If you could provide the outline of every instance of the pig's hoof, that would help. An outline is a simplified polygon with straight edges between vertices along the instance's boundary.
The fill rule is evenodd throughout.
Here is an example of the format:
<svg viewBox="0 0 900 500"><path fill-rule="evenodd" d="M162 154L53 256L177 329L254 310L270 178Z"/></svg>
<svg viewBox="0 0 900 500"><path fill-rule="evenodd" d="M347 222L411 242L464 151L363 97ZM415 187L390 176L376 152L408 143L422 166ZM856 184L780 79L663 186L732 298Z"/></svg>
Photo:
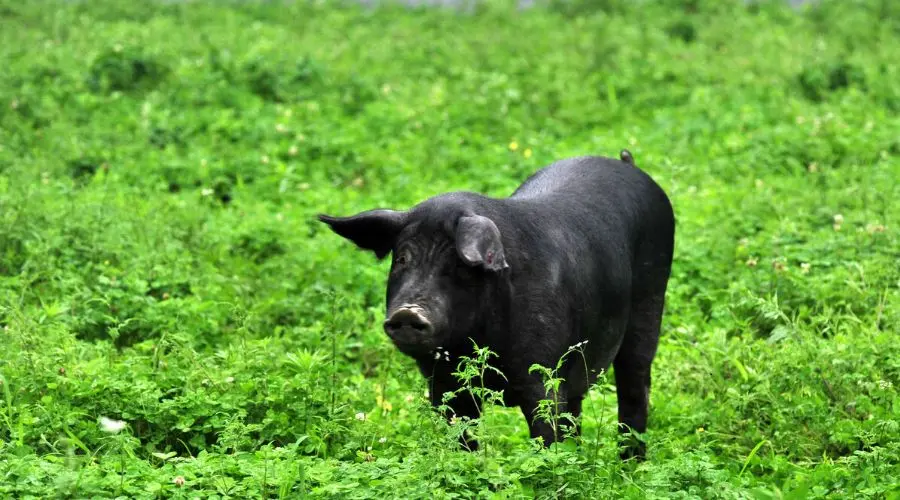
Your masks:
<svg viewBox="0 0 900 500"><path fill-rule="evenodd" d="M459 440L460 446L462 450L467 451L473 452L479 450L479 444L477 440L470 438L466 438L465 436L461 436Z"/></svg>
<svg viewBox="0 0 900 500"><path fill-rule="evenodd" d="M632 460L636 462L643 462L646 458L646 444L642 441L635 437L629 437L621 444L620 458L624 461L628 461Z"/></svg>

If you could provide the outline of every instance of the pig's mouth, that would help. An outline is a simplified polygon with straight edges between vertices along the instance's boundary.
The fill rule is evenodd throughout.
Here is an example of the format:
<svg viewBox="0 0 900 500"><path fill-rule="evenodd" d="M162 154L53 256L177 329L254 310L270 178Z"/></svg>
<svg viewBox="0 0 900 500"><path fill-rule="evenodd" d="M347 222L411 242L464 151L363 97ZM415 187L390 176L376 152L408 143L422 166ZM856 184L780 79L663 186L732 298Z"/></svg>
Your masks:
<svg viewBox="0 0 900 500"><path fill-rule="evenodd" d="M435 335L435 327L428 317L425 309L417 304L404 304L397 307L390 312L383 324L385 332L402 352L411 355L419 355L426 354L434 349Z"/></svg>

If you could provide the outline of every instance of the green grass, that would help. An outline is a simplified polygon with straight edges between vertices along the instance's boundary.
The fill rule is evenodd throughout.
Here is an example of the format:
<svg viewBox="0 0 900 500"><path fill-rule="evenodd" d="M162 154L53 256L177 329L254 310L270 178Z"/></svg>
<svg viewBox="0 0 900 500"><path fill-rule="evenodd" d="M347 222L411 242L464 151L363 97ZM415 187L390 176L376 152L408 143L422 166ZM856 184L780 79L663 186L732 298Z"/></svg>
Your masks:
<svg viewBox="0 0 900 500"><path fill-rule="evenodd" d="M508 2L491 2L469 15L440 9L356 8L296 3L0 2L0 497L91 497L578 498L900 498L900 68L900 11L893 1L832 1L796 12L776 1L749 8L739 1L571 2L519 12ZM477 430L488 446L474 454L450 447L460 429L443 423L426 407L423 378L380 332L386 265L351 247L313 219L317 212L345 214L376 206L406 207L432 194L462 189L506 196L531 172L556 159L583 154L615 155L626 146L672 197L678 220L676 256L653 386L647 462L622 464L617 456L615 391L608 376L589 395L583 441L538 451L518 410L490 406ZM103 432L101 416L126 422L120 433Z"/></svg>

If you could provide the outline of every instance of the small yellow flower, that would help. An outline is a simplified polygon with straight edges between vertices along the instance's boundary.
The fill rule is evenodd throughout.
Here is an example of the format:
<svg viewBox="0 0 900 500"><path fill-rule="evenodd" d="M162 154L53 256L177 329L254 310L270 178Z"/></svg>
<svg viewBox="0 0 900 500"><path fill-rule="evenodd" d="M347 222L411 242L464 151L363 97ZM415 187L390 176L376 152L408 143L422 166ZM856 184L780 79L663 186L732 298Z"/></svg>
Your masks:
<svg viewBox="0 0 900 500"><path fill-rule="evenodd" d="M745 264L749 267L754 267L756 266L758 262L758 258L754 257L749 257Z"/></svg>
<svg viewBox="0 0 900 500"><path fill-rule="evenodd" d="M523 157L527 159L531 157L532 155L532 151L530 148L526 148L523 152Z"/></svg>
<svg viewBox="0 0 900 500"><path fill-rule="evenodd" d="M800 264L801 272L803 274L808 274L810 270L811 266L809 263L804 262Z"/></svg>
<svg viewBox="0 0 900 500"><path fill-rule="evenodd" d="M510 151L516 151L520 145L514 140L510 142L508 148L509 146Z"/></svg>
<svg viewBox="0 0 900 500"><path fill-rule="evenodd" d="M701 433L705 432L704 426L703 428L702 426L697 429L698 434L699 433Z"/></svg>

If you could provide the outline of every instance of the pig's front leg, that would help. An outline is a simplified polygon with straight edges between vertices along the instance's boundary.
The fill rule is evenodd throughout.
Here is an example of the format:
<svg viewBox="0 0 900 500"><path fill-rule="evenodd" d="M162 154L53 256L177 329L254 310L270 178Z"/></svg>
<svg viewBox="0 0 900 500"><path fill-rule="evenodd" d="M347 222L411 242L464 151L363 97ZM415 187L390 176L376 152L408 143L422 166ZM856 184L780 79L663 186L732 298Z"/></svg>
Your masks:
<svg viewBox="0 0 900 500"><path fill-rule="evenodd" d="M479 418L481 414L481 403L476 396L469 391L461 388L459 381L452 376L452 370L443 370L438 368L430 379L429 390L430 400L433 407L437 408L445 404L449 407L443 411L443 415L449 423L455 418L460 419L466 417L473 419ZM475 451L479 446L478 441L464 433L460 437L460 444L464 450ZM446 392L451 392L455 395L448 401L444 402L444 396Z"/></svg>
<svg viewBox="0 0 900 500"><path fill-rule="evenodd" d="M567 420L563 420L560 415L568 411L567 391L564 383L556 393L548 393L539 379L535 381L534 377L530 377L527 385L519 388L519 395L520 407L528 424L531 438L542 438L544 447L548 447L554 442L562 440L565 436ZM547 415L541 411L541 400L554 401L550 408L551 414Z"/></svg>

